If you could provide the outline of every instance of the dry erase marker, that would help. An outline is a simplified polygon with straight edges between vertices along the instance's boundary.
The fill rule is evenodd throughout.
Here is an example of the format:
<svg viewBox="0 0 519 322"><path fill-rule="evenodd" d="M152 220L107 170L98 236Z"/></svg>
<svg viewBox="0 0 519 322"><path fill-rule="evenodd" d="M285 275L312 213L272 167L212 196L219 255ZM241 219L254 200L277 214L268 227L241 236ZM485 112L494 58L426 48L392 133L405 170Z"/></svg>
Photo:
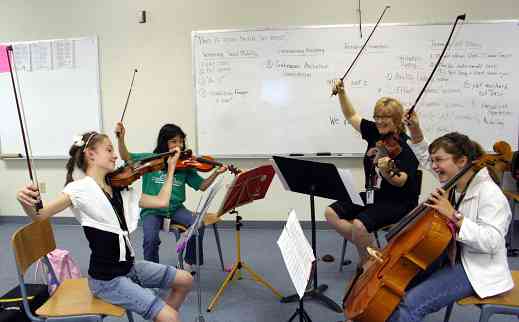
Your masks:
<svg viewBox="0 0 519 322"><path fill-rule="evenodd" d="M319 152L315 154L318 156L331 156L331 153L329 152Z"/></svg>
<svg viewBox="0 0 519 322"><path fill-rule="evenodd" d="M0 158L21 158L24 156L20 153L14 153L10 154L0 154Z"/></svg>
<svg viewBox="0 0 519 322"><path fill-rule="evenodd" d="M289 156L304 156L304 154L300 153L290 153Z"/></svg>

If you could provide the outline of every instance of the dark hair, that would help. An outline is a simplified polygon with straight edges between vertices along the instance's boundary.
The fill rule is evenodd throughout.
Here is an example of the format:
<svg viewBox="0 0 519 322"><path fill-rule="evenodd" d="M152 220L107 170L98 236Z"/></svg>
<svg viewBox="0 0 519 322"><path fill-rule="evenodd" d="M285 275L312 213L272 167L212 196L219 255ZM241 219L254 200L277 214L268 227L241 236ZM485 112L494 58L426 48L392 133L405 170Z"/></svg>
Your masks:
<svg viewBox="0 0 519 322"><path fill-rule="evenodd" d="M92 132L87 132L81 135L81 144L75 143L70 147L69 152L70 157L66 164L67 173L65 185L73 181L73 172L76 166L84 172L86 172L88 163L86 161L84 152L86 148L93 148L100 142L104 139L109 137L107 135L98 133L94 131L90 131Z"/></svg>
<svg viewBox="0 0 519 322"><path fill-rule="evenodd" d="M456 132L450 132L434 140L429 146L428 150L430 154L435 153L438 149L442 148L449 154L453 155L454 159L456 160L464 156L466 156L469 162L477 159L481 157L485 153L483 149L480 144L472 140L467 136L463 134Z"/></svg>
<svg viewBox="0 0 519 322"><path fill-rule="evenodd" d="M176 136L180 136L184 140L184 144L181 148L182 151L185 150L185 145L186 135L180 127L174 124L166 124L160 129L157 140L157 144L153 152L157 154L160 153L164 153L169 151L168 146L168 141Z"/></svg>

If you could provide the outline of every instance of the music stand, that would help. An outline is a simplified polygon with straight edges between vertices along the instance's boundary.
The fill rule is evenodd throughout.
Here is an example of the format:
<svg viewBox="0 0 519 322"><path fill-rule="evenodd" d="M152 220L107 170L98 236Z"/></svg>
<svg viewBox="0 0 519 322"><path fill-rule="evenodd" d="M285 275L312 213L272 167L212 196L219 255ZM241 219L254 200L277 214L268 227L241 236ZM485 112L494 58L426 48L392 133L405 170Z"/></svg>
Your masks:
<svg viewBox="0 0 519 322"><path fill-rule="evenodd" d="M284 186L288 190L305 194L310 196L311 225L312 241L312 247L315 258L317 258L316 245L315 210L314 196L337 200L342 200L352 202L352 200L335 165L331 164L278 156L272 156L276 170ZM317 265L314 265L313 276L313 284L311 288L305 292L303 300L310 299L315 299L319 301L330 309L339 313L343 312L342 308L330 298L323 294L328 287L326 284L318 285L317 274ZM294 302L299 300L299 296L296 294L285 297L280 301L284 303Z"/></svg>
<svg viewBox="0 0 519 322"><path fill-rule="evenodd" d="M243 224L241 223L242 217L238 215L236 208L260 199L264 198L273 178L275 172L271 165L265 165L246 171L242 172L236 176L228 189L225 197L217 214L220 216L228 212L236 215L235 224L236 246L236 260L220 287L208 306L207 311L210 312L214 307L230 281L234 278L241 279L241 268L245 269L253 278L257 283L270 289L280 300L283 296L241 259L240 240L240 229Z"/></svg>
<svg viewBox="0 0 519 322"><path fill-rule="evenodd" d="M189 228L186 234L178 241L176 249L177 253L182 253L191 237L195 237L195 256L196 274L195 278L197 286L198 315L195 319L195 322L206 322L202 314L201 305L200 265L199 260L199 231L202 226L205 217L212 201L217 193L221 189L222 183L222 177L219 177L211 186L208 191L204 193L201 197L195 212L195 219L193 223Z"/></svg>

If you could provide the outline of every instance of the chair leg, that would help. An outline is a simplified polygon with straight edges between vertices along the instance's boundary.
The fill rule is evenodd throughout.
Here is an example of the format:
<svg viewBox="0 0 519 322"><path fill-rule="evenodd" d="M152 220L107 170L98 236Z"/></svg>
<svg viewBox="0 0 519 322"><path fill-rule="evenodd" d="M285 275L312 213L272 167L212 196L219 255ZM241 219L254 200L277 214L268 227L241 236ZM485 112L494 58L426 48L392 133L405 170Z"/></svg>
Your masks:
<svg viewBox="0 0 519 322"><path fill-rule="evenodd" d="M454 305L454 301L453 303L449 304L446 308L444 319L444 322L449 322L452 311Z"/></svg>
<svg viewBox="0 0 519 322"><path fill-rule="evenodd" d="M224 265L222 253L220 240L219 233L217 228L217 224L216 223L212 225L214 231L217 248L219 255L220 262L222 270L223 271L225 271L225 267Z"/></svg>
<svg viewBox="0 0 519 322"><path fill-rule="evenodd" d="M182 269L184 268L183 261L184 251L183 251L179 253L177 253L178 262L178 266L181 270Z"/></svg>
<svg viewBox="0 0 519 322"><path fill-rule="evenodd" d="M126 312L127 316L129 322L134 322L132 312L127 310Z"/></svg>
<svg viewBox="0 0 519 322"><path fill-rule="evenodd" d="M381 245L379 240L379 236L377 231L375 231L374 234L376 240L377 246L380 250L381 249Z"/></svg>
<svg viewBox="0 0 519 322"><path fill-rule="evenodd" d="M343 239L343 243L342 247L341 256L339 260L339 272L342 272L346 248L347 246L347 240L345 239Z"/></svg>

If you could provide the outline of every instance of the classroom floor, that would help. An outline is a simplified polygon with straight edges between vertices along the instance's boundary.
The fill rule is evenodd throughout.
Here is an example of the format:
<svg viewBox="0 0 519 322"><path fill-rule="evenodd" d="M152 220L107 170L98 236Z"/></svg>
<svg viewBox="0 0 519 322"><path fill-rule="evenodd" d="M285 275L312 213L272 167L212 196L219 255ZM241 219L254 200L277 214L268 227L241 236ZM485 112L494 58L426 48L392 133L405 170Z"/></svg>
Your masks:
<svg viewBox="0 0 519 322"><path fill-rule="evenodd" d="M206 257L206 264L201 271L202 301L203 315L206 322L245 322L288 321L297 307L297 303L281 304L269 290L256 284L245 272L243 280L231 283L212 312L204 311L226 275L220 268L213 231L209 229L205 233L204 249ZM245 220L242 232L242 259L285 296L295 292L276 243L280 234L279 230L268 229L248 230ZM337 259L340 255L342 242L335 232L327 230L318 230L317 235L318 255L331 254L336 258L336 262L328 263L321 262L318 267L318 284L326 283L330 288L324 293L340 305L345 292L346 283L351 280L354 270L354 265L346 266L342 272L338 272ZM88 271L89 249L81 228L75 225L53 225L58 247L70 250L74 258L81 268L83 275ZM17 284L13 255L9 245L11 235L20 224L4 223L0 225L0 234L3 247L0 248L0 292L4 292ZM304 306L311 319L315 322L335 322L344 320L343 315L333 312L314 301L305 301ZM174 250L175 240L173 234L162 233L162 242L160 250L161 262L175 266L177 259ZM219 228L226 266L234 262L235 251L234 230ZM182 322L194 321L198 314L198 309L196 291L192 291L181 309ZM478 321L479 311L475 306L463 307L455 306L450 321ZM132 238L137 254L137 258L142 258L142 228L140 227ZM443 322L444 309L426 318L425 322ZM510 316L496 316L490 321L495 322L513 321ZM349 245L346 256L356 262L357 257L353 248ZM519 269L519 258L510 258L511 269ZM32 280L35 275L30 271L26 277ZM134 315L135 321L144 321L140 316ZM119 319L108 318L104 321L119 321ZM519 245L519 238L515 239L515 245ZM311 232L305 231L309 240Z"/></svg>

